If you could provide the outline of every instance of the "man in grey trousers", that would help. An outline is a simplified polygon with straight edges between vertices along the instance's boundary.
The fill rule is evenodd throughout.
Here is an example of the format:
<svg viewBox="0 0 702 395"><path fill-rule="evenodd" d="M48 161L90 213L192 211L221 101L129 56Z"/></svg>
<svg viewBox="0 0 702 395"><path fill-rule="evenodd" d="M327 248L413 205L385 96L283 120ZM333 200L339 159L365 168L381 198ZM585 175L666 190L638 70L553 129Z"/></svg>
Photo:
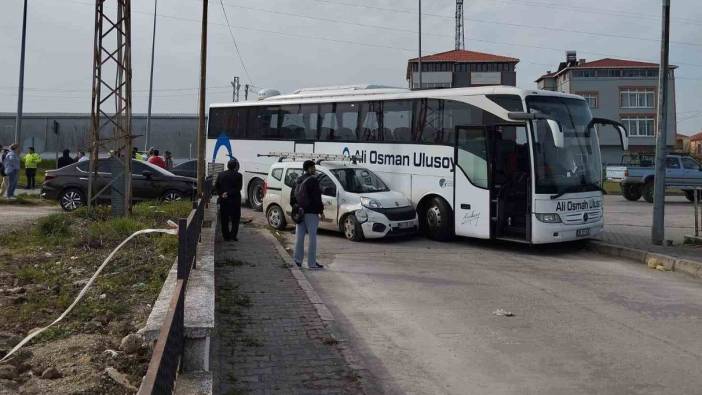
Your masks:
<svg viewBox="0 0 702 395"><path fill-rule="evenodd" d="M304 211L304 220L296 225L296 241L294 255L294 261L298 267L302 267L302 263L304 258L304 247L305 235L309 233L308 260L307 259L309 269L321 269L324 267L318 263L316 257L317 230L319 225L320 219L324 220L323 206L321 189L316 174L315 164L313 160L308 160L303 163L304 174L297 179L293 192L296 202Z"/></svg>

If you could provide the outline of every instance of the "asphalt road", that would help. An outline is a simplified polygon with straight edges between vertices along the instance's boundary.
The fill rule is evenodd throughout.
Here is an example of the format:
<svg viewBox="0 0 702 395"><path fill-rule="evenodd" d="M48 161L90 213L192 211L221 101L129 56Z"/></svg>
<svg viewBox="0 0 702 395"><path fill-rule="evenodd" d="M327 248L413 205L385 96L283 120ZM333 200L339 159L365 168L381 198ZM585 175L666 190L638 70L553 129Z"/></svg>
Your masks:
<svg viewBox="0 0 702 395"><path fill-rule="evenodd" d="M463 239L444 244L420 238L351 243L338 234L324 233L319 237L320 260L328 269L305 274L335 316L340 327L380 381L386 393L445 394L698 394L702 385L702 341L699 334L702 321L702 284L681 274L651 270L642 265L592 254L572 245L553 247L535 247ZM513 318L494 314L499 308L514 313ZM257 222L263 222L263 215L248 213Z"/></svg>

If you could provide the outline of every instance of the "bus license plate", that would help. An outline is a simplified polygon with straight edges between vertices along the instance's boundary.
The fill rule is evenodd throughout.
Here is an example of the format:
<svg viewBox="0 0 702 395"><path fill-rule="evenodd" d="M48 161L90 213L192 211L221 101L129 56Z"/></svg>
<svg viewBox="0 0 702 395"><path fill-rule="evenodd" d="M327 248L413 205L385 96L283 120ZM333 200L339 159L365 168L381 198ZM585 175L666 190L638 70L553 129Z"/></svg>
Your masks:
<svg viewBox="0 0 702 395"><path fill-rule="evenodd" d="M411 222L399 222L398 225L399 228L402 229L406 229L411 227Z"/></svg>
<svg viewBox="0 0 702 395"><path fill-rule="evenodd" d="M576 236L578 237L582 237L589 236L590 234L590 229L588 228L586 229L578 229L576 232Z"/></svg>

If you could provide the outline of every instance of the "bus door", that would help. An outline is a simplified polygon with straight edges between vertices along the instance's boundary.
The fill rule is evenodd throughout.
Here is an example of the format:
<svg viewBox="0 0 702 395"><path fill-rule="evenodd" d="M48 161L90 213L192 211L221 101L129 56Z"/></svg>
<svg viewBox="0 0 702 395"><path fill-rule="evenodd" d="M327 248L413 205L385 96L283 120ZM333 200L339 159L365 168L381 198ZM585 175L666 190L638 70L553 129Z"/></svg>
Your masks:
<svg viewBox="0 0 702 395"><path fill-rule="evenodd" d="M454 173L454 227L456 235L487 239L491 237L490 212L490 195L488 177L489 173L487 129L483 126L456 126L454 160L455 164Z"/></svg>
<svg viewBox="0 0 702 395"><path fill-rule="evenodd" d="M527 130L525 126L509 125L488 126L488 136L491 168L490 173L491 185L490 192L492 233L495 238L523 241L530 241L531 219L531 176L531 163Z"/></svg>

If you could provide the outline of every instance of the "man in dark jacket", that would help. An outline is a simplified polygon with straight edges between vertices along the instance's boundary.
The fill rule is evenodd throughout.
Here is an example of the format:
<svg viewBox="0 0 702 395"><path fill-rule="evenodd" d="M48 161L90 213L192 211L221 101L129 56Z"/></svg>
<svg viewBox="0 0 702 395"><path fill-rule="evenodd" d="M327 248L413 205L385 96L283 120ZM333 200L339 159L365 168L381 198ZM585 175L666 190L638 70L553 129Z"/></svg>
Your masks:
<svg viewBox="0 0 702 395"><path fill-rule="evenodd" d="M70 157L70 150L68 149L64 149L63 151L63 155L58 159L57 164L57 169L59 169L74 163L74 159Z"/></svg>
<svg viewBox="0 0 702 395"><path fill-rule="evenodd" d="M317 178L315 174L316 170L314 161L308 160L303 163L304 174L297 179L293 193L295 197L296 204L300 206L304 212L304 220L296 225L296 241L294 255L294 260L297 266L301 268L304 257L304 245L305 235L309 233L308 260L307 259L309 269L321 269L324 267L317 262L316 257L317 230L319 225L320 219L324 220L323 206L321 189Z"/></svg>
<svg viewBox="0 0 702 395"><path fill-rule="evenodd" d="M215 188L219 196L218 202L220 206L220 220L223 237L225 241L237 240L238 231L241 213L241 202L242 176L239 172L239 163L235 158L228 162L227 166L228 170L221 172L218 176L215 183Z"/></svg>

